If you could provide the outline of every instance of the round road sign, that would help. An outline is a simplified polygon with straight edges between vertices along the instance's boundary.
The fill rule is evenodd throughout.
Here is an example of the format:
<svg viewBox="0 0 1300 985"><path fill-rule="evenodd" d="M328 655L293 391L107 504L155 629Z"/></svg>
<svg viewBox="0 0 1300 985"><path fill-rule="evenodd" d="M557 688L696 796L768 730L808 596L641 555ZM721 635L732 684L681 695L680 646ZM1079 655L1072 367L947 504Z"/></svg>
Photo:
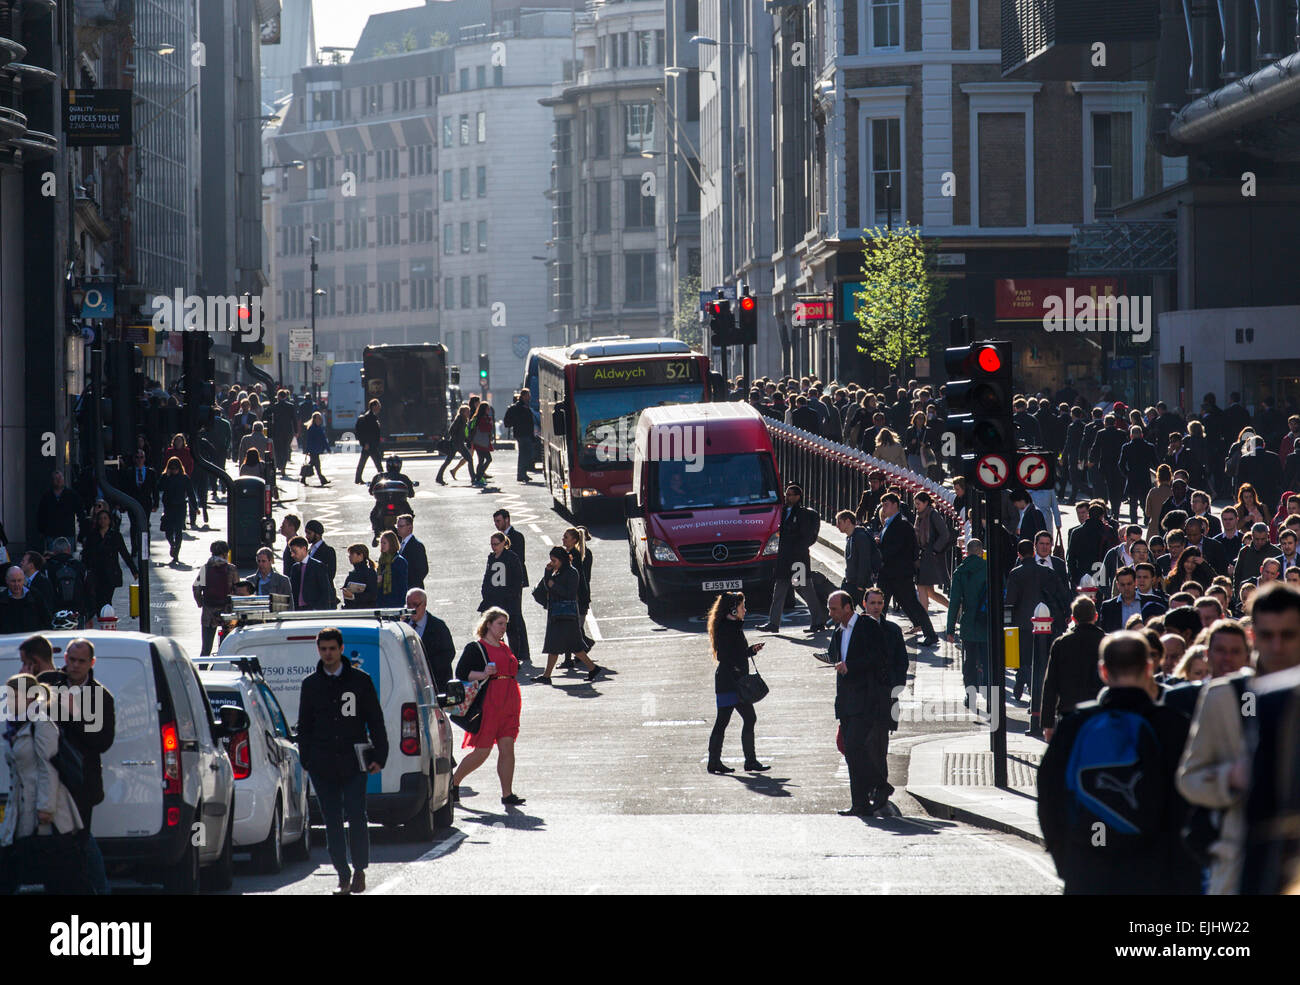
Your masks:
<svg viewBox="0 0 1300 985"><path fill-rule="evenodd" d="M1037 489L1046 486L1051 476L1051 469L1046 459L1042 454L1030 453L1020 457L1018 461L1016 471L1019 482L1029 489Z"/></svg>
<svg viewBox="0 0 1300 985"><path fill-rule="evenodd" d="M982 487L989 489L998 489L1005 485L1010 475L1010 469L1006 457L996 454L990 454L982 457L977 464L976 477Z"/></svg>

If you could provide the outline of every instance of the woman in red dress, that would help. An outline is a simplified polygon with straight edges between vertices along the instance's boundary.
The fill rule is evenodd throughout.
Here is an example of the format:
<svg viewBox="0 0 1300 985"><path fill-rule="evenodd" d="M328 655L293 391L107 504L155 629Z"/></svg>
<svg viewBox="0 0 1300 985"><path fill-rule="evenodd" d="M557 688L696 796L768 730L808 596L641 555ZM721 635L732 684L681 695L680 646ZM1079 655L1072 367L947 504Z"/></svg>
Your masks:
<svg viewBox="0 0 1300 985"><path fill-rule="evenodd" d="M487 760L494 744L499 748L497 769L502 791L501 803L507 806L522 806L526 800L515 795L512 787L515 764L514 745L519 732L521 695L517 680L519 662L504 640L508 623L508 614L500 607L491 607L484 612L476 631L477 641L466 644L456 668L456 677L463 681L487 680L482 700L482 718L478 732L466 734L462 747L474 749L459 766L452 780L452 799L459 803L459 787L465 778Z"/></svg>

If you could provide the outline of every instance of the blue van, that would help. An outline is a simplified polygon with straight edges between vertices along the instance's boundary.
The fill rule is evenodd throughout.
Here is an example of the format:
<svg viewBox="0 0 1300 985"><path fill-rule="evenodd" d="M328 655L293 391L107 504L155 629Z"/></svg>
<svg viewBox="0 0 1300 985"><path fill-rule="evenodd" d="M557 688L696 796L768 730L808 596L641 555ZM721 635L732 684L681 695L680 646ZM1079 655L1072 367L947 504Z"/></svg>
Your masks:
<svg viewBox="0 0 1300 985"><path fill-rule="evenodd" d="M362 362L336 362L331 367L329 379L329 417L327 424L331 440L336 441L347 431L355 431L357 419L365 410L365 395L362 380Z"/></svg>

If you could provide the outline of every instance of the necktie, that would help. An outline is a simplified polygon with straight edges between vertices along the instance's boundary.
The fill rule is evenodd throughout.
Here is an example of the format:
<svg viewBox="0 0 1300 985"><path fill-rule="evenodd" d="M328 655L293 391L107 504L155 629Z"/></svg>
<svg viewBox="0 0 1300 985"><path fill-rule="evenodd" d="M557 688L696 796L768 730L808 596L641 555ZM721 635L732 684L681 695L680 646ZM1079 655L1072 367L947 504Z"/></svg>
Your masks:
<svg viewBox="0 0 1300 985"><path fill-rule="evenodd" d="M145 474L144 468L140 468L138 471L138 483L142 485L144 480Z"/></svg>
<svg viewBox="0 0 1300 985"><path fill-rule="evenodd" d="M300 575L299 604L305 607L305 594L304 596L305 585L306 561L300 564Z"/></svg>

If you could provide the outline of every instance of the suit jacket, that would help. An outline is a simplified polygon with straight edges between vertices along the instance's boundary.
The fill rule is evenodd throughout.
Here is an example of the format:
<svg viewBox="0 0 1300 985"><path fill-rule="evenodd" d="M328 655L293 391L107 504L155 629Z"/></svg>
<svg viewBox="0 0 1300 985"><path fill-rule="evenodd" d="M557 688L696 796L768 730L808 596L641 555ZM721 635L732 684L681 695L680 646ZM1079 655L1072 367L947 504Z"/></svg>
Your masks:
<svg viewBox="0 0 1300 985"><path fill-rule="evenodd" d="M783 505L776 569L778 578L790 578L793 563L803 563L805 577L811 576L810 545L815 542L820 522L816 512L801 506L790 508Z"/></svg>
<svg viewBox="0 0 1300 985"><path fill-rule="evenodd" d="M868 715L891 720L892 690L897 685L901 652L901 675L905 684L907 660L901 633L897 626L892 626L897 634L896 642L886 628L893 625L884 619L880 624L865 614L858 614L850 637L846 659L847 673L837 676L835 715L839 719L855 715ZM832 635L828 651L829 661L833 664L840 661L843 627L837 625Z"/></svg>
<svg viewBox="0 0 1300 985"><path fill-rule="evenodd" d="M333 587L328 578L323 564L310 556L305 561L295 563L290 573L291 591L294 608L306 610L328 610L334 608ZM302 595L305 601L301 603L299 589L304 577L304 568L306 572Z"/></svg>
<svg viewBox="0 0 1300 985"><path fill-rule="evenodd" d="M1053 529L1049 527L1041 511L1031 503L1023 516L1019 521L1016 530L1018 540L1028 540L1032 541L1038 532Z"/></svg>
<svg viewBox="0 0 1300 985"><path fill-rule="evenodd" d="M1032 615L1038 603L1047 603L1049 586L1054 579L1054 575L1030 559L1016 564L1006 578L1005 591L1005 603L1012 608L1012 621L1020 630L1020 645L1023 653L1027 640L1032 637Z"/></svg>
<svg viewBox="0 0 1300 985"><path fill-rule="evenodd" d="M870 533L865 527L856 526L846 539L844 584L850 588L861 589L873 584L875 574L879 569L881 564L880 551Z"/></svg>
<svg viewBox="0 0 1300 985"><path fill-rule="evenodd" d="M1104 601L1100 606L1098 624L1104 633L1116 632L1123 629L1123 603L1118 595ZM1154 596L1136 592L1135 596L1139 603L1139 610L1144 620L1154 617L1167 609L1167 603Z"/></svg>
<svg viewBox="0 0 1300 985"><path fill-rule="evenodd" d="M282 574L272 571L268 579L266 590L266 595L280 595L293 596L293 588L289 578ZM254 586L255 594L260 594L257 590L259 585L260 577L256 572L249 580Z"/></svg>
<svg viewBox="0 0 1300 985"><path fill-rule="evenodd" d="M315 545L309 545L309 556L321 564L325 572L330 591L331 601L330 608L337 607L339 600L334 586L337 572L337 558L335 549L322 540Z"/></svg>
<svg viewBox="0 0 1300 985"><path fill-rule="evenodd" d="M146 467L144 481L139 481L136 467L132 466L119 470L119 477L123 491L141 504L146 513L151 513L159 507L158 475L154 469Z"/></svg>
<svg viewBox="0 0 1300 985"><path fill-rule="evenodd" d="M510 549L519 559L523 574L523 586L529 586L529 579L527 571L525 554L526 542L524 534L516 528L511 525L506 528L505 534L510 542Z"/></svg>
<svg viewBox="0 0 1300 985"><path fill-rule="evenodd" d="M408 568L408 588L424 588L424 581L429 572L426 549L422 543L412 534L406 545L401 548L398 554L406 559Z"/></svg>
<svg viewBox="0 0 1300 985"><path fill-rule="evenodd" d="M885 527L880 539L881 561L880 579L882 583L905 579L912 582L915 577L918 548L914 527L899 513Z"/></svg>
<svg viewBox="0 0 1300 985"><path fill-rule="evenodd" d="M1058 718L1062 717L1082 702L1095 700L1103 685L1098 668L1098 656L1105 631L1094 623L1077 625L1052 642L1043 685L1041 723L1043 728L1053 728Z"/></svg>
<svg viewBox="0 0 1300 985"><path fill-rule="evenodd" d="M426 660L437 693L444 693L447 685L452 678L452 661L455 654L454 643L446 623L426 610L426 622L420 637Z"/></svg>

